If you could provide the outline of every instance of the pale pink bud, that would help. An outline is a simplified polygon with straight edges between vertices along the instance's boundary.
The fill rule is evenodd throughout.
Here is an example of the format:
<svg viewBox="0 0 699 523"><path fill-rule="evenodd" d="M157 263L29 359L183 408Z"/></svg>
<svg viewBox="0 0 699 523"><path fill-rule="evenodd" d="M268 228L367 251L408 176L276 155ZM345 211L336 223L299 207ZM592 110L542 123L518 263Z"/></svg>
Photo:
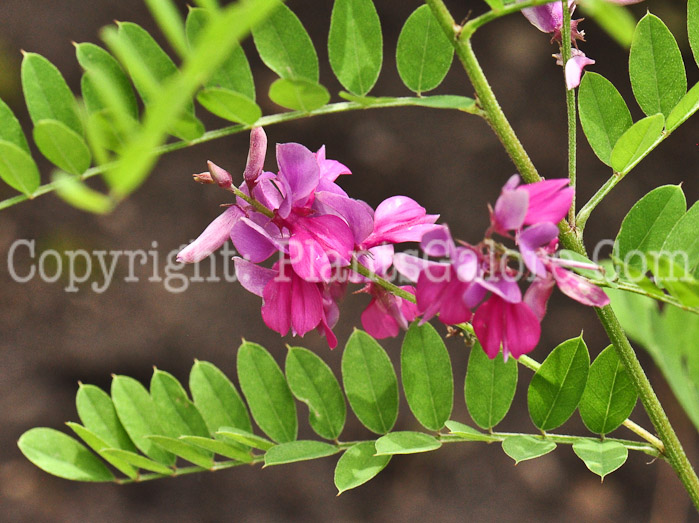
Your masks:
<svg viewBox="0 0 699 523"><path fill-rule="evenodd" d="M214 164L213 162L209 161L208 164L210 171L211 178L218 184L218 186L224 189L229 189L232 185L232 178L231 174L224 169Z"/></svg>
<svg viewBox="0 0 699 523"><path fill-rule="evenodd" d="M195 182L203 184L211 184L215 183L211 176L212 175L208 172L204 172L202 173L194 174L192 175Z"/></svg>
<svg viewBox="0 0 699 523"><path fill-rule="evenodd" d="M262 127L256 127L251 130L250 137L250 146L248 154L247 161L243 176L250 190L254 187L256 179L262 171L266 154L267 144L267 137Z"/></svg>

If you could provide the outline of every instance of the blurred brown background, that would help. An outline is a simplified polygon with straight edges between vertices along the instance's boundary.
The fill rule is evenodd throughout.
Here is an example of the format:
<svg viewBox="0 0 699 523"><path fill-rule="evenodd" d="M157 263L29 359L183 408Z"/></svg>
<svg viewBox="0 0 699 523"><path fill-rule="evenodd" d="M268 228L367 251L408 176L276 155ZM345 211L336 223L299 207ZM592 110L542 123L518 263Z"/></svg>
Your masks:
<svg viewBox="0 0 699 523"><path fill-rule="evenodd" d="M77 293L64 292L68 281L16 283L10 276L7 257L15 239L36 240L37 257L47 249L126 250L157 250L161 277L167 253L193 238L216 216L225 194L191 182L190 173L203 171L208 158L236 173L242 171L247 151L247 135L237 135L163 157L145 186L109 216L99 217L76 211L50 195L0 212L0 519L4 521L424 521L678 521L696 519L681 486L665 463L647 464L648 456L635 454L602 484L565 445L545 457L515 466L497 445L471 444L452 445L430 454L394 458L385 471L368 484L338 497L332 482L335 459L264 469L249 467L127 486L80 484L45 475L23 458L15 444L19 436L34 425L61 428L65 420L77 420L74 399L78 380L109 389L111 373L130 375L148 383L153 364L185 381L194 358L212 361L233 377L235 350L242 337L261 343L282 361L285 343L299 343L320 353L337 370L342 350L331 351L315 333L302 340L283 339L265 328L259 313L260 300L232 283L192 282L184 292L169 293L162 282L148 282L154 260L135 268L139 282L124 282L129 266L121 258L113 284L101 295L83 283ZM407 194L449 223L456 236L477 241L487 225L487 204L515 169L484 122L473 115L408 107L325 116L267 128L270 142L298 141L315 150L324 143L330 157L349 165L354 174L340 181L349 193L374 205L394 194ZM509 118L541 173L548 178L566 176L565 114L561 72L550 57L555 47L520 15L493 23L476 36L474 46ZM135 21L152 31L153 24L141 0L63 0L4 0L0 5L0 94L30 129L19 86L20 49L41 53L60 67L74 91L79 89L80 70L70 41L98 41L99 28L116 20ZM691 204L699 195L699 119L684 125L621 184L589 221L587 245L614 236L631 204L656 185L682 183ZM556 294L543 324L543 338L533 356L542 361L553 346L583 330L593 357L608 344L593 312ZM393 57L400 27L419 1L376 0L385 41L383 70L372 95L410 95L398 78ZM625 53L591 21L586 21L584 51L598 62L591 69L608 77L631 100ZM316 42L321 64L321 80L334 94L341 89L329 68L325 46L332 2L288 0ZM683 21L686 2L651 0L632 9L639 18L647 8L665 20L683 46L691 86L699 80L696 66L689 53ZM611 173L595 157L580 132L579 201L584 202ZM696 458L696 434L645 354L640 354L691 454ZM522 368L516 404L498 429L532 431L524 399L531 373ZM458 391L453 418L468 423L462 392L467 352L459 339L449 339ZM249 40L244 46L254 69L259 101L267 115L279 110L265 96L274 75L261 64ZM348 295L336 332L343 346L368 297ZM437 93L473 95L465 75L456 64ZM484 2L451 2L456 18L484 11ZM351 414L343 439L371 437ZM32 262L26 250L19 249L14 268L24 275ZM404 402L397 428L417 428ZM585 434L577 413L560 431ZM198 110L209 130L226 125ZM394 339L383 344L396 362L400 344ZM312 436L300 407L301 436ZM643 410L637 408L632 418L648 426ZM629 102L635 120L642 115L635 103ZM51 168L41 163L44 183ZM3 184L0 198L14 194ZM632 437L622 429L619 437Z"/></svg>

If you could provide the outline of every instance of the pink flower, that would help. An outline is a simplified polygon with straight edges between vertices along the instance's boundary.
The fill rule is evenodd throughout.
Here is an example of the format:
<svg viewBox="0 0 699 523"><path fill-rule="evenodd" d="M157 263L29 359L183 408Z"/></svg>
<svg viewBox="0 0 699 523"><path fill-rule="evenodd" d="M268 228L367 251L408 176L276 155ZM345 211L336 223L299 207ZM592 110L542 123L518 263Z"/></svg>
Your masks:
<svg viewBox="0 0 699 523"><path fill-rule="evenodd" d="M373 232L364 240L363 245L367 248L386 243L419 242L427 232L434 230L439 227L435 223L439 216L427 214L425 209L409 197L403 196L395 196L385 200L377 206L374 216Z"/></svg>
<svg viewBox="0 0 699 523"><path fill-rule="evenodd" d="M571 49L572 54L571 57L567 62L565 66L565 77L567 89L570 90L579 86L581 79L583 68L587 66L595 63L595 60L590 59L581 51L577 49Z"/></svg>
<svg viewBox="0 0 699 523"><path fill-rule="evenodd" d="M518 358L534 349L540 338L541 328L538 317L525 302L511 303L494 294L476 310L472 324L477 337L488 357L492 359L496 357L502 345L503 355L505 362L509 355Z"/></svg>

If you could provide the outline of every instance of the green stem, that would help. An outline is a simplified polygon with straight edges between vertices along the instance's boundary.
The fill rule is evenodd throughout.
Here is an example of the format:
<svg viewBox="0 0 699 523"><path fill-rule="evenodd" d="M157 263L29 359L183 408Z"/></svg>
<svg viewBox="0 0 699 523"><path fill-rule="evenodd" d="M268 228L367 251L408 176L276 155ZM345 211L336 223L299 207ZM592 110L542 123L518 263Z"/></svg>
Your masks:
<svg viewBox="0 0 699 523"><path fill-rule="evenodd" d="M504 16L518 12L525 8L544 4L551 3L551 0L530 0L517 3L510 4L498 10L491 10L467 22L463 27L460 38L465 40L470 39L473 34L481 27Z"/></svg>
<svg viewBox="0 0 699 523"><path fill-rule="evenodd" d="M571 35L571 15L567 0L561 0L563 15L563 27L561 33L561 46L563 67L564 85L566 89L566 101L568 132L568 172L571 188L576 189L576 136L577 126L576 115L575 90L567 88L565 80L565 67L572 54L570 33ZM568 221L570 226L575 229L576 205L575 190L568 216Z"/></svg>
<svg viewBox="0 0 699 523"><path fill-rule="evenodd" d="M372 281L391 293L412 303L416 303L416 297L412 294L404 290L385 279L379 276L363 265L355 258L353 258L351 268L356 272Z"/></svg>
<svg viewBox="0 0 699 523"><path fill-rule="evenodd" d="M296 111L266 116L261 117L254 125L238 124L207 132L199 138L189 141L178 141L155 148L153 155L158 156L203 143L250 130L253 127L264 127L309 117L366 109L415 106L417 98L411 97L372 99L370 105L356 102L342 102L330 104L309 112ZM17 204L55 191L59 182L51 182L41 186L30 196L22 194L0 201L0 211ZM103 173L115 167L116 161L90 168L79 177L82 181ZM478 114L475 108L471 111L464 109L459 110L474 114Z"/></svg>
<svg viewBox="0 0 699 523"><path fill-rule="evenodd" d="M680 479L697 509L699 509L699 481L675 433L611 307L607 306L595 309L620 358L629 372L646 411L666 449L666 457ZM458 38L458 28L442 0L426 0L445 33L452 43L475 89L482 108L488 120L524 179L529 183L535 182L541 179L503 113L477 61L470 44L469 37ZM565 219L559 225L560 234L559 238L563 247L586 256L586 252L582 242L573 231Z"/></svg>

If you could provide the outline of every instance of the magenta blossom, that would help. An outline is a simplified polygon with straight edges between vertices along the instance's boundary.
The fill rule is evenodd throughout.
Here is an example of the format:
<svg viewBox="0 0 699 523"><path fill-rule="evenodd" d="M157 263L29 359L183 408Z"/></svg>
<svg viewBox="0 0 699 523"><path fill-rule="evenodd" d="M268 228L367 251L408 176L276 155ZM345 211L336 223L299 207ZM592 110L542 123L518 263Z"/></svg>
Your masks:
<svg viewBox="0 0 699 523"><path fill-rule="evenodd" d="M506 182L491 214L491 230L507 236L508 231L519 230L525 225L531 225L544 222L557 223L567 215L574 196L574 188L565 186L570 182L566 179L556 179L546 180L530 184L520 185L520 176L515 174Z"/></svg>

